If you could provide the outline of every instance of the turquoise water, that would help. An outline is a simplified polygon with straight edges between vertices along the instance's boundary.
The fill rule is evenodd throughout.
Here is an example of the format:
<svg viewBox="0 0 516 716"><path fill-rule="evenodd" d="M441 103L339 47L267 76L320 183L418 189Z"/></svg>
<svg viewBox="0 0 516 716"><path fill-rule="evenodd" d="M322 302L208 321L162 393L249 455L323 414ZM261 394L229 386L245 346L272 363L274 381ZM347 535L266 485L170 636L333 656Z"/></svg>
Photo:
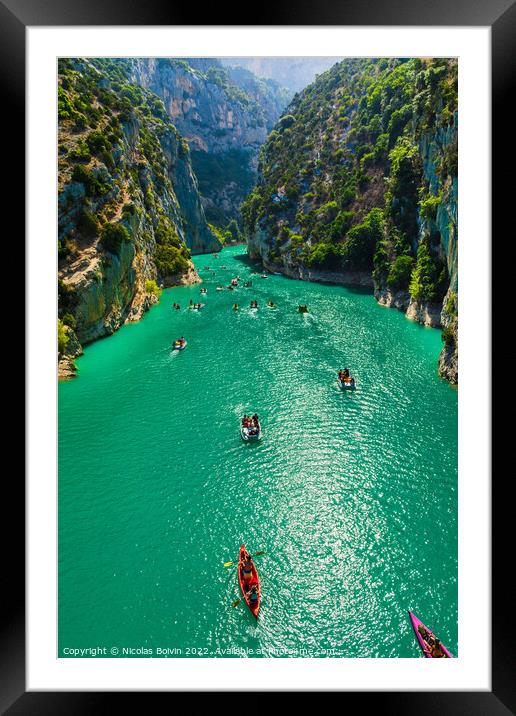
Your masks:
<svg viewBox="0 0 516 716"><path fill-rule="evenodd" d="M217 258L202 256L195 261L209 294L200 298L199 286L165 290L160 301L139 323L126 325L113 336L90 345L78 361L79 377L59 385L59 656L66 656L65 649L111 648L136 650L133 656L165 649L175 656L281 656L420 657L406 613L410 607L457 654L457 392L437 377L436 362L441 347L440 332L408 321L401 312L380 307L368 292L252 274L241 247L230 247ZM256 561L261 578L262 605L258 624L243 604L231 606L240 595L234 568L223 568L223 562L236 559L241 541L252 551L266 550ZM258 411L264 435L261 444L243 444L239 432L239 416ZM355 393L339 391L335 371L348 366L358 381ZM184 334L189 344L184 352L171 353L170 342ZM236 292L214 290L238 274L242 280ZM207 303L201 312L185 310L190 298ZM246 308L253 297L261 306L255 313ZM308 303L310 314L298 314L297 304ZM269 297L279 305L276 311L264 307ZM171 311L173 301L181 303L182 311ZM243 280L253 280L252 288L242 288Z"/></svg>

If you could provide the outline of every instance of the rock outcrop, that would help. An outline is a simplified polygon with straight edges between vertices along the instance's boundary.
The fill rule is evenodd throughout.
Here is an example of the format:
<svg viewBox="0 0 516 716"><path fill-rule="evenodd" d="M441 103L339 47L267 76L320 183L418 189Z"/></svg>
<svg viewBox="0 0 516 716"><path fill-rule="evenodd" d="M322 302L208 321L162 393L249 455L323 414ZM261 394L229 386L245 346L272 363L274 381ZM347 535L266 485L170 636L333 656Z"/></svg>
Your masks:
<svg viewBox="0 0 516 716"><path fill-rule="evenodd" d="M239 206L255 182L259 148L293 94L271 80L260 79L247 70L227 69L216 59L194 59L142 58L131 61L130 74L131 80L157 94L163 101L169 117L190 146L193 167L198 179L204 207L209 220L221 226L238 215Z"/></svg>
<svg viewBox="0 0 516 716"><path fill-rule="evenodd" d="M190 254L218 251L222 246L207 224L191 164L188 145L171 122L159 97L128 82L116 60L61 60L59 76L59 192L58 197L59 317L82 345L115 331L126 321L138 320L158 299L158 283L168 286L198 281ZM60 373L70 373L69 358L73 356L68 349L60 362Z"/></svg>
<svg viewBox="0 0 516 716"><path fill-rule="evenodd" d="M448 59L377 60L353 59L335 65L294 98L269 136L261 153L257 184L242 206L242 220L250 257L259 258L266 267L302 278L371 286L380 304L401 310L411 319L432 327L444 327L445 341L439 373L456 383L457 286L457 61ZM449 315L450 295L455 296L453 315Z"/></svg>

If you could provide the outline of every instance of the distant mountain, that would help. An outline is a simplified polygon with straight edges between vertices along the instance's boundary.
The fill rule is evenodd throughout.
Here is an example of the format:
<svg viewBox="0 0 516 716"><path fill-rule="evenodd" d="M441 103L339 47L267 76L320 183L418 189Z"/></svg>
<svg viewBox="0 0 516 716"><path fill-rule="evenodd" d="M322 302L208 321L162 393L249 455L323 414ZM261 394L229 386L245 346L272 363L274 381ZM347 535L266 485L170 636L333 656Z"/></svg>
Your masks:
<svg viewBox="0 0 516 716"><path fill-rule="evenodd" d="M316 75L322 73L341 60L341 57L244 57L236 58L221 58L220 62L227 67L240 67L248 70L260 77L271 79L295 93L300 91L316 79Z"/></svg>
<svg viewBox="0 0 516 716"><path fill-rule="evenodd" d="M131 60L131 80L160 96L163 101L170 118L190 146L193 169L197 177L207 219L221 227L238 216L240 204L255 183L259 149L282 112L292 98L293 92L282 87L275 80L258 78L247 70L225 67L215 58L142 58Z"/></svg>

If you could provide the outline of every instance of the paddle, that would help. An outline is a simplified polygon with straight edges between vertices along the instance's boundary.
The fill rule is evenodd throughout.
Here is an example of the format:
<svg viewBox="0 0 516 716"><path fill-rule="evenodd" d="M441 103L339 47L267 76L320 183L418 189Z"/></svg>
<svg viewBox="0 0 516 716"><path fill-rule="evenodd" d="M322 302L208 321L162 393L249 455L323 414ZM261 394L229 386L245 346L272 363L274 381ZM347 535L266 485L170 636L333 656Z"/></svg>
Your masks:
<svg viewBox="0 0 516 716"><path fill-rule="evenodd" d="M234 608L240 604L241 603L241 599L238 599L234 601L231 606Z"/></svg>
<svg viewBox="0 0 516 716"><path fill-rule="evenodd" d="M222 566L226 567L230 567L234 565L236 563L232 561L229 562L227 562ZM265 551L259 551L253 555L250 556L254 557L260 556L266 553L265 552Z"/></svg>

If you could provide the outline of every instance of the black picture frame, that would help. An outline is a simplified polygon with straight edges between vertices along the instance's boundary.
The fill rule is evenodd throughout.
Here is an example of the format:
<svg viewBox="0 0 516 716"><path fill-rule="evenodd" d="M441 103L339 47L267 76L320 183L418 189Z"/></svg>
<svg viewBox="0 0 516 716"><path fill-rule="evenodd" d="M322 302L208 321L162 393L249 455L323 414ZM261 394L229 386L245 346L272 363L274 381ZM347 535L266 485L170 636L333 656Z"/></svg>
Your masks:
<svg viewBox="0 0 516 716"><path fill-rule="evenodd" d="M8 206L10 215L16 217L16 234L13 240L18 270L24 261L24 227L25 205L23 189L25 178L25 30L27 26L117 25L269 25L490 26L492 41L492 131L493 143L492 164L494 187L492 195L493 235L503 242L502 223L507 211L513 204L514 143L510 136L512 117L508 107L511 80L515 75L516 3L512 0L399 0L395 3L373 0L366 3L355 0L321 0L298 3L276 2L265 7L254 6L256 17L242 20L242 4L231 3L211 8L151 0L0 0L0 84L3 109L0 113L5 123L3 148L9 182ZM0 713L19 714L100 714L119 706L119 700L130 698L132 707L149 709L148 702L141 701L142 695L122 693L25 692L25 594L24 482L19 458L13 470L4 473L4 515L8 511L11 518L9 526L4 518L2 608L0 630ZM495 716L516 712L514 644L514 629L507 630L507 610L516 603L514 587L510 588L506 577L508 565L514 564L513 509L502 482L493 481L492 490L492 690L488 692L347 692L342 694L344 709L360 699L360 708L370 708L385 714L487 714ZM493 433L492 449L494 455L510 442L509 427L504 428L500 421ZM503 299L498 283L492 292L493 306ZM482 287L482 300L488 300L490 287ZM155 693L144 693L142 698L157 697ZM160 694L169 700L172 694ZM508 260L504 250L504 267ZM15 352L21 353L19 342ZM493 375L498 364L493 363Z"/></svg>

